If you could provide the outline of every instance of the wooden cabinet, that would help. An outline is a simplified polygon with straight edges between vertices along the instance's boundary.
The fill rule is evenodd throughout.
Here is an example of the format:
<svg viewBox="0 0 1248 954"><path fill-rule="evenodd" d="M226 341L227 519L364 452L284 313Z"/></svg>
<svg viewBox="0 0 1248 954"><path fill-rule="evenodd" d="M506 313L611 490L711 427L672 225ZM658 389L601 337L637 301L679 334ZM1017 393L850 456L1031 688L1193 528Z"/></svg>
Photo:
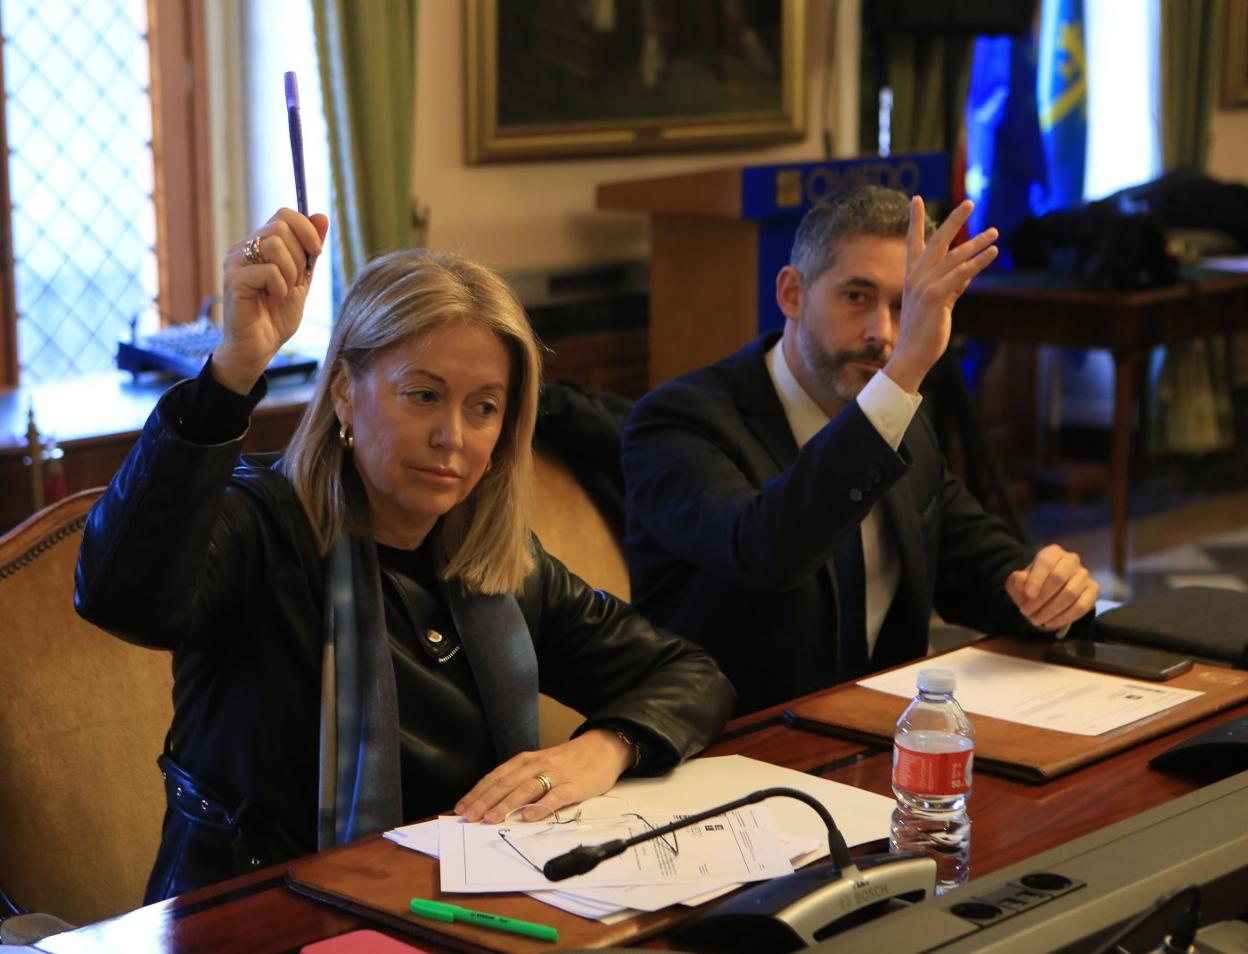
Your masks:
<svg viewBox="0 0 1248 954"><path fill-rule="evenodd" d="M107 484L135 442L144 423L170 382L156 377L134 381L127 373L109 372L62 383L0 391L0 532L26 519L33 511L30 467L22 461L27 455L26 437L28 408L34 408L35 422L45 439L54 439L63 452L62 464L68 493ZM308 379L275 382L257 409L243 447L250 452L273 451L284 447L298 422L313 387Z"/></svg>

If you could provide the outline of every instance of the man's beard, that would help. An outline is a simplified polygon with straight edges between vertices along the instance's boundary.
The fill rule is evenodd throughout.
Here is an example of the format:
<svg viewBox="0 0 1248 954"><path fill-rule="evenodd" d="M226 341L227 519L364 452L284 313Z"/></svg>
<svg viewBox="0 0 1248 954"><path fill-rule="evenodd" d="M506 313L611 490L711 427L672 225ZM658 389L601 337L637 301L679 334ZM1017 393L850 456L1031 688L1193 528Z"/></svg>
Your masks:
<svg viewBox="0 0 1248 954"><path fill-rule="evenodd" d="M888 353L884 345L869 345L859 350L827 352L813 339L813 335L804 335L808 362L817 379L829 388L838 401L844 404L853 402L869 379L860 368L850 366L859 361L882 366L887 361Z"/></svg>

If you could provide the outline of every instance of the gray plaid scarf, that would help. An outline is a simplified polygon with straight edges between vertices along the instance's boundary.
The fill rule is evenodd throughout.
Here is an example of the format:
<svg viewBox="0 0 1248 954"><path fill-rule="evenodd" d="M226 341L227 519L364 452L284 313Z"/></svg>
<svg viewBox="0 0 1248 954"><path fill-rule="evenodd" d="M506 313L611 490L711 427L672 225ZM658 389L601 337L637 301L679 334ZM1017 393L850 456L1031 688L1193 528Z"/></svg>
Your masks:
<svg viewBox="0 0 1248 954"><path fill-rule="evenodd" d="M384 613L376 549L371 541L342 532L331 549L326 594L326 621L323 645L320 738L318 850L390 829L403 823L397 690ZM536 653L527 626L514 597L468 595L458 583L440 584L470 664L488 722L499 762L538 746L537 698L538 680Z"/></svg>

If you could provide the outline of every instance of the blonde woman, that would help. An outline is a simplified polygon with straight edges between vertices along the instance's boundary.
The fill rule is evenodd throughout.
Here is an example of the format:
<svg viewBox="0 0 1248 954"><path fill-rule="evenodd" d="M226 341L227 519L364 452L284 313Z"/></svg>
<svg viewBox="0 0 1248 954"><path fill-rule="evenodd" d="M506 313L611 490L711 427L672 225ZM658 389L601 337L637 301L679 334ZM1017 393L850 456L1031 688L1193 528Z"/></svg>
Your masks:
<svg viewBox="0 0 1248 954"><path fill-rule="evenodd" d="M491 822L526 804L561 807L607 790L623 772L660 772L705 746L734 705L732 688L702 650L654 628L626 605L589 587L547 554L530 532L531 451L540 369L538 345L516 297L495 273L460 258L418 250L388 254L362 271L343 303L312 399L286 453L277 461L239 456L250 413L264 393L263 369L300 324L306 294L329 220L284 209L226 255L223 340L197 379L174 386L160 401L137 444L88 518L79 561L75 602L81 615L128 641L173 651L174 716L161 766L170 804L146 900L152 901L444 810ZM570 742L539 750L535 706L539 688L590 715Z"/></svg>

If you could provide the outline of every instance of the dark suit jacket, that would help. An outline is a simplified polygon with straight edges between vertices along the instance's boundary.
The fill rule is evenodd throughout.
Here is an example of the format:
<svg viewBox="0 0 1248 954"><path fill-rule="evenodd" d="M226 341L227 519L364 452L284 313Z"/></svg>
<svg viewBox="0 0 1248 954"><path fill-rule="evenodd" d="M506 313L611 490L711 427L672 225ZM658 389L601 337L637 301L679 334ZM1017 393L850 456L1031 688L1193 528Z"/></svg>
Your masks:
<svg viewBox="0 0 1248 954"><path fill-rule="evenodd" d="M655 622L706 646L737 687L741 711L752 711L855 676L838 662L836 588L831 562L836 539L858 523L879 500L902 566L900 588L885 620L871 663L877 669L922 656L927 649L930 612L934 607L944 619L990 633L1034 632L1003 590L1007 574L1030 563L1034 552L1018 543L1001 521L984 511L946 466L928 422L917 415L895 453L854 402L799 451L765 365L765 353L779 336L772 333L718 363L658 387L638 403L626 426L621 454L627 487L627 546L634 605Z"/></svg>

